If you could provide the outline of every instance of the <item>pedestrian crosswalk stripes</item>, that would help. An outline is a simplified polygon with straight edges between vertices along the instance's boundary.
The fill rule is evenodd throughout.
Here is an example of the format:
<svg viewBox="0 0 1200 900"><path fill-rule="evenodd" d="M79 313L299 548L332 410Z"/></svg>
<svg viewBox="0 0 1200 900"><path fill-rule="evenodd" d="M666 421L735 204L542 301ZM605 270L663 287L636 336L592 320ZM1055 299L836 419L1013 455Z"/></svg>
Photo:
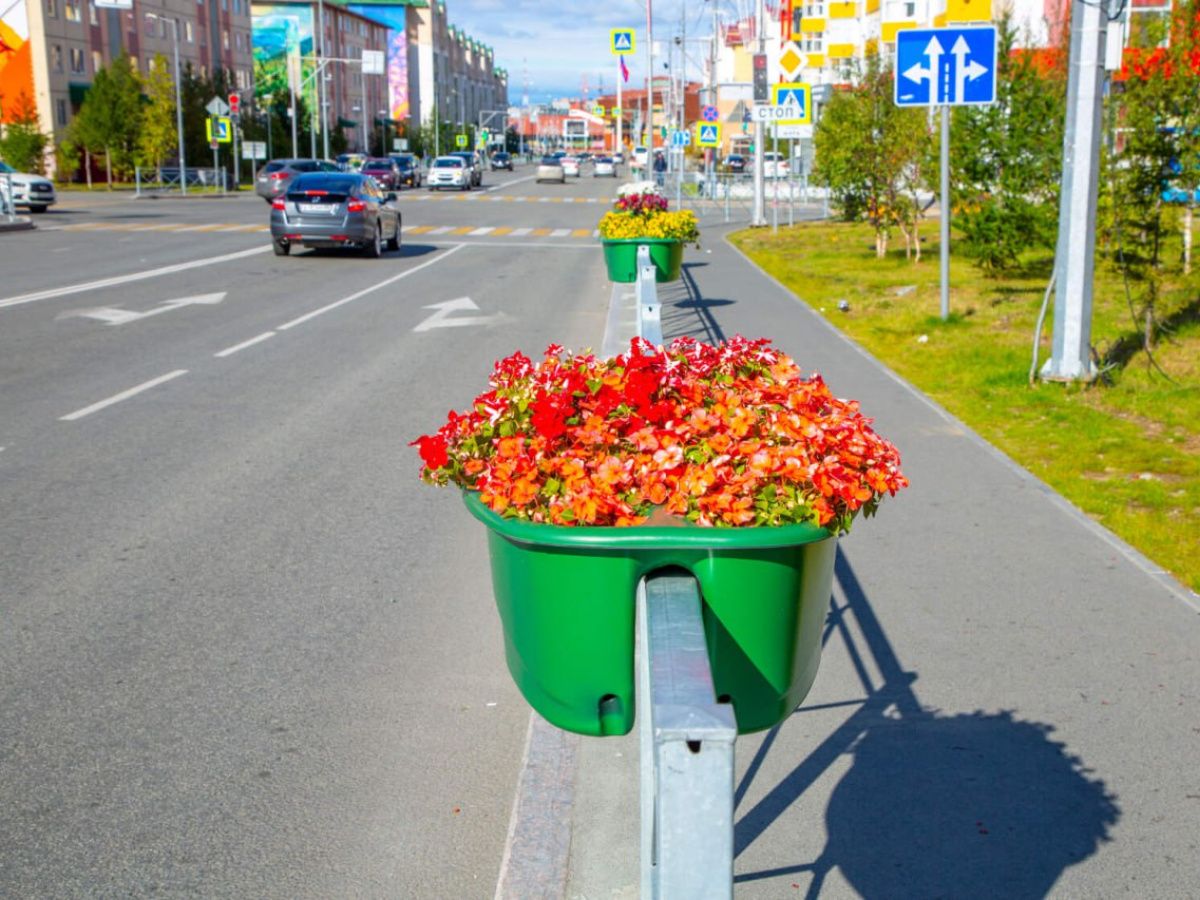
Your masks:
<svg viewBox="0 0 1200 900"><path fill-rule="evenodd" d="M500 237L519 238L526 237L549 238L599 238L599 233L597 229L535 227L459 225L408 225L402 227L402 233L407 235L435 237ZM154 223L91 222L60 226L59 230L69 232L87 232L106 231L136 233L190 234L198 232L211 233L270 233L269 225L254 225L230 223L214 223L203 225L183 225L176 223Z"/></svg>

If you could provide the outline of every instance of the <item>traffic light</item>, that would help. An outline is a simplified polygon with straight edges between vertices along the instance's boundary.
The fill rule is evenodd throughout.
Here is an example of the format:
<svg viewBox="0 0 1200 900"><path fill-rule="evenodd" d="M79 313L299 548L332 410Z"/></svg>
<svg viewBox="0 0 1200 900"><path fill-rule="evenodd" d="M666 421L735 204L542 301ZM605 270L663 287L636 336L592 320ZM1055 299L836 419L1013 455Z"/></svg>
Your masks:
<svg viewBox="0 0 1200 900"><path fill-rule="evenodd" d="M240 117L240 95L236 93L231 93L228 97L228 101L230 109L230 115L236 119Z"/></svg>
<svg viewBox="0 0 1200 900"><path fill-rule="evenodd" d="M766 54L754 54L753 59L753 97L756 102L765 103L770 100Z"/></svg>

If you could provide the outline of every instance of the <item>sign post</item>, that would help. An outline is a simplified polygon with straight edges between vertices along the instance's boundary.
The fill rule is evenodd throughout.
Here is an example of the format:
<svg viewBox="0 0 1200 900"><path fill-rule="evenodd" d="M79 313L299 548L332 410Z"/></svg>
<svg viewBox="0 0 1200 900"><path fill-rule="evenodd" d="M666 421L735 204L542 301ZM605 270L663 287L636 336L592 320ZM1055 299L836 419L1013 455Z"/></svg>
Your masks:
<svg viewBox="0 0 1200 900"><path fill-rule="evenodd" d="M940 190L940 208L941 318L946 321L949 315L949 264L950 218L949 177L950 107L958 105L986 105L994 102L996 93L997 53L996 29L992 27L974 28L944 28L903 30L897 33L895 89L896 106L941 106Z"/></svg>

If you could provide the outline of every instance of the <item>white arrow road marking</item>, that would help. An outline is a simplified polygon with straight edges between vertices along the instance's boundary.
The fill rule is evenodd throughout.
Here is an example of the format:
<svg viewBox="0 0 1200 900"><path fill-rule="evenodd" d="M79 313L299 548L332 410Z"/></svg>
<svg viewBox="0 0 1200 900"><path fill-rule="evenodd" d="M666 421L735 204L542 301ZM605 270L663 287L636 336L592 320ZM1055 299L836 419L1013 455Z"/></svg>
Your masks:
<svg viewBox="0 0 1200 900"><path fill-rule="evenodd" d="M419 332L426 331L434 328L492 324L507 318L503 313L483 316L462 316L451 318L452 313L461 310L479 310L478 306L468 297L462 297L440 303L428 305L423 308L436 310L433 314L414 327L414 331Z"/></svg>
<svg viewBox="0 0 1200 900"><path fill-rule="evenodd" d="M216 293L165 301L156 307L144 312L138 312L106 307L67 311L56 316L56 320L72 317L82 317L96 319L111 325L121 325L191 305L214 305L222 302L226 296L225 292Z"/></svg>

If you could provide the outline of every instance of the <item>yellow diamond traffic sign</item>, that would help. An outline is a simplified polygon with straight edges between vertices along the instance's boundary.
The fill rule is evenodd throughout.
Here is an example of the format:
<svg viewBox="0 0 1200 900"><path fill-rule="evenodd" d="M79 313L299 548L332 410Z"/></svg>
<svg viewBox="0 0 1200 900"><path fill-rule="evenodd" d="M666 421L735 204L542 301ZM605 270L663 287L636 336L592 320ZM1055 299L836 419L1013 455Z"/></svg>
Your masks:
<svg viewBox="0 0 1200 900"><path fill-rule="evenodd" d="M794 42L788 42L780 56L780 65L783 72L789 77L793 77L807 65L807 57Z"/></svg>

